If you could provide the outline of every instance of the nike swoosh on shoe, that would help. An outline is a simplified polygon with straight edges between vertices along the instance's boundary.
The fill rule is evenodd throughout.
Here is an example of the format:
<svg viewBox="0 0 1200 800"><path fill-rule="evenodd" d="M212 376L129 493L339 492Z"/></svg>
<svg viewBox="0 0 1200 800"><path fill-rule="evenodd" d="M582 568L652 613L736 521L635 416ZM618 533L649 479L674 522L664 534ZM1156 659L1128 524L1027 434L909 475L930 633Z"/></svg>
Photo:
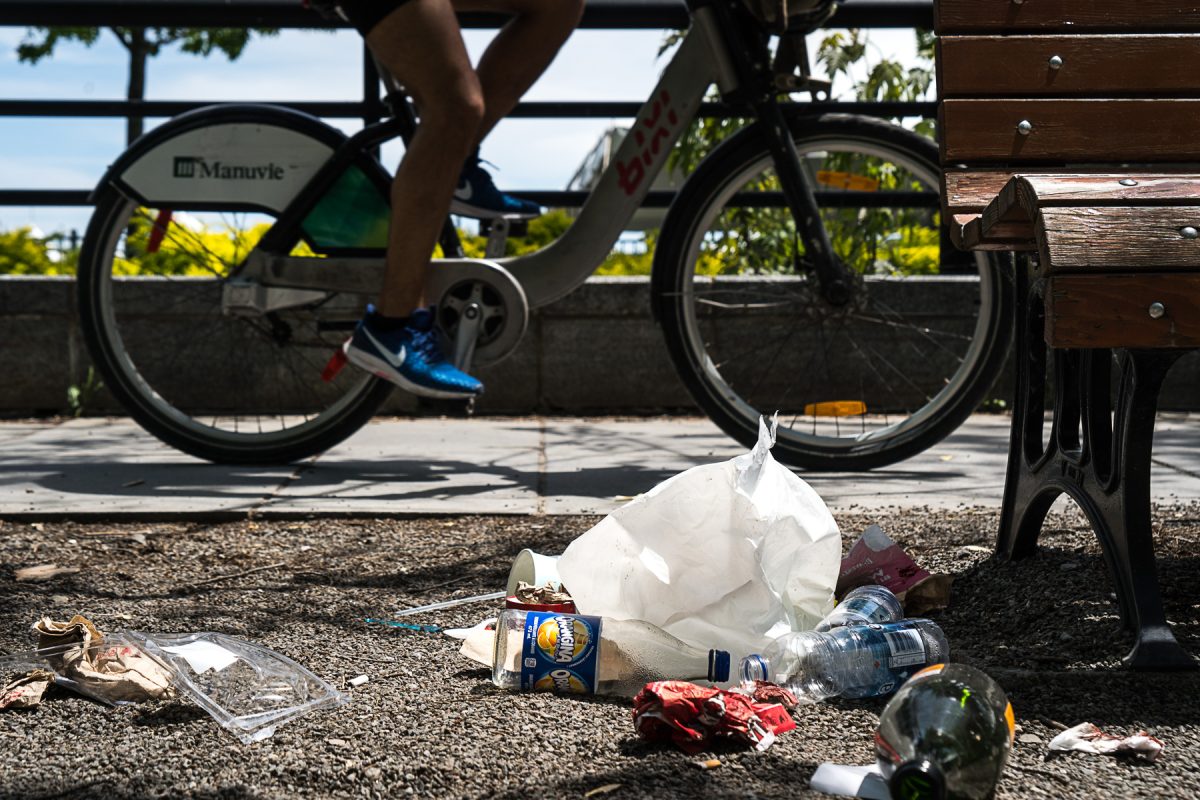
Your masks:
<svg viewBox="0 0 1200 800"><path fill-rule="evenodd" d="M392 366L398 368L404 363L406 356L406 350L404 347L398 355L394 353L373 336L369 329L364 327L363 332L370 341Z"/></svg>
<svg viewBox="0 0 1200 800"><path fill-rule="evenodd" d="M455 198L465 201L469 201L473 195L473 188L469 182L464 182L461 186L457 187L454 193Z"/></svg>

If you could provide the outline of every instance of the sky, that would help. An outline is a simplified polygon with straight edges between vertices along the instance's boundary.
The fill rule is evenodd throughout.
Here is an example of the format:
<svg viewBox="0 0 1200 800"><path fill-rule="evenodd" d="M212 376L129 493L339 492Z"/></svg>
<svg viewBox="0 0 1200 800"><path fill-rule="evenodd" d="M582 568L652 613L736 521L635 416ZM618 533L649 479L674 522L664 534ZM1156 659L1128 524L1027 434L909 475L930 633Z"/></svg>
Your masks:
<svg viewBox="0 0 1200 800"><path fill-rule="evenodd" d="M217 53L205 59L170 50L149 62L146 98L151 100L266 101L358 100L361 95L361 38L352 30L338 32L287 30L272 38L254 39L235 63ZM0 189L90 189L124 147L124 119L0 117ZM577 30L550 68L525 96L529 100L553 101L574 100L641 101L649 94L664 63L656 55L664 33L656 30ZM60 44L53 57L33 66L17 62L16 48L25 35L24 28L0 27L0 97L11 99L121 100L125 95L128 63L125 51L108 32L91 49L74 42ZM630 120L589 118L561 120L517 119L503 121L484 144L482 156L497 166L496 182L505 189L562 189L607 128ZM89 212L86 208L0 206L0 231L29 226L45 232L84 230ZM910 57L912 36L910 31L873 31L872 54ZM490 31L468 30L463 33L470 55L476 60L492 36ZM393 169L401 151L397 148L384 151L385 165ZM349 132L359 127L355 120L328 120Z"/></svg>

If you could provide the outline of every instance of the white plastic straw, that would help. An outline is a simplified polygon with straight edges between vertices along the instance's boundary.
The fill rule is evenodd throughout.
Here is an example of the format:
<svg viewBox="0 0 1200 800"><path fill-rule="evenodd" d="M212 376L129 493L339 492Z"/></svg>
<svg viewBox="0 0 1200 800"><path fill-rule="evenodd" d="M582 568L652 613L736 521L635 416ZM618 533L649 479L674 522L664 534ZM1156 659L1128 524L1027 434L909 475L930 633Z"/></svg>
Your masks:
<svg viewBox="0 0 1200 800"><path fill-rule="evenodd" d="M505 591L486 594L437 602L396 612L394 616L400 617L472 603L499 599L507 596Z"/></svg>

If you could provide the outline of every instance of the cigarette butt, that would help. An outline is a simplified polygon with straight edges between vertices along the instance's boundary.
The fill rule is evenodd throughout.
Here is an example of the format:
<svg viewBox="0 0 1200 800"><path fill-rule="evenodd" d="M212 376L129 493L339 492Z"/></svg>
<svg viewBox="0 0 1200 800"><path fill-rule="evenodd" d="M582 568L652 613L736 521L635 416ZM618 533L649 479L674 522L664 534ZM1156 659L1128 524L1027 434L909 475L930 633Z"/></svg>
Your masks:
<svg viewBox="0 0 1200 800"><path fill-rule="evenodd" d="M353 687L357 687L367 683L369 679L367 675L363 674L364 675L359 675L349 680L348 683Z"/></svg>
<svg viewBox="0 0 1200 800"><path fill-rule="evenodd" d="M697 767L705 770L714 769L721 766L722 762L716 758L707 760L694 762Z"/></svg>

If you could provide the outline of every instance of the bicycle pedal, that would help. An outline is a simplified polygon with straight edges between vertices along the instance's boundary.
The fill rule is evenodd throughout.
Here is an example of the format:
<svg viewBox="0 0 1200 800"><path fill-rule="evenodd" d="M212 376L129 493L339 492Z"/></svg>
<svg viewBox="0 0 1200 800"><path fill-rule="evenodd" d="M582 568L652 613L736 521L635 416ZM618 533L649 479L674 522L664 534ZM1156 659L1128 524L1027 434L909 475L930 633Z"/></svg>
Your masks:
<svg viewBox="0 0 1200 800"><path fill-rule="evenodd" d="M321 377L324 382L332 382L348 362L344 347L339 346L330 358L321 373Z"/></svg>

